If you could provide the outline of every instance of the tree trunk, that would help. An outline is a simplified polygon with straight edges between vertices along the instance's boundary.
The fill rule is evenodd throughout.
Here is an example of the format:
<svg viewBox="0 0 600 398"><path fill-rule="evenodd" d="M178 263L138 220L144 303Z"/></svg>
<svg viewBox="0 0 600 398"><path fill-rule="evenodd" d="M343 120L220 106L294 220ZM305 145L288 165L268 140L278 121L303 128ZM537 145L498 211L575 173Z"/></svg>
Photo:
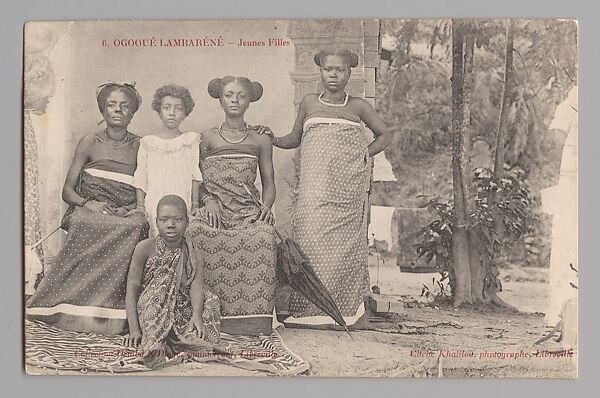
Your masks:
<svg viewBox="0 0 600 398"><path fill-rule="evenodd" d="M468 221L465 197L468 193L464 190L466 181L463 181L465 160L464 126L469 121L464 119L463 84L463 56L464 34L463 21L453 20L452 29L452 120L453 142L452 161L454 208L455 224L452 236L453 256L453 267L455 278L455 290L453 294L454 306L459 306L465 303L471 303L471 279L469 247L467 228Z"/></svg>
<svg viewBox="0 0 600 398"><path fill-rule="evenodd" d="M502 94L502 99L498 123L494 169L494 181L498 184L504 176L505 148L508 113L510 106L512 92L514 83L513 72L513 60L514 20L508 20L506 26L506 36L505 67ZM485 265L485 272L483 285L485 298L496 304L506 307L514 308L498 297L497 270L492 262L488 261ZM500 240L504 237L505 230L503 221L494 205L497 200L495 193L492 197L492 215L494 219L494 228L495 236L492 238Z"/></svg>
<svg viewBox="0 0 600 398"><path fill-rule="evenodd" d="M506 128L508 116L508 112L510 107L510 95L512 91L513 81L513 48L514 26L514 20L508 20L506 30L506 41L505 66L502 94L502 99L497 129L496 152L494 168L494 177L496 182L500 181L504 175L505 152Z"/></svg>
<svg viewBox="0 0 600 398"><path fill-rule="evenodd" d="M453 254L453 269L455 281L454 297L454 306L470 303L492 302L511 308L496 295L499 290L497 275L491 256L486 246L487 242L479 236L477 230L471 227L471 216L475 211L475 194L472 182L472 170L470 166L470 156L472 141L470 106L471 96L474 85L473 63L475 28L472 21L453 20L452 29L452 120L453 142L452 164L455 224L452 236ZM512 79L513 24L511 20L507 27L506 66L502 102L497 134L498 138L494 171L497 183L504 176L504 148ZM503 221L498 217L501 229L497 230L503 232Z"/></svg>
<svg viewBox="0 0 600 398"><path fill-rule="evenodd" d="M474 52L474 41L475 35L473 22L469 22L469 26L468 33L465 39L463 83L463 118L462 122L463 140L463 154L462 159L464 163L462 169L462 182L464 195L465 209L467 220L470 222L471 215L475 213L475 194L472 179L472 168L470 160L472 143L471 115L470 114L471 96L474 85L473 60ZM467 230L467 234L469 246L469 260L471 279L471 297L473 302L478 303L483 301L483 289L486 273L482 263L485 255L482 251L482 242L477 232L470 226Z"/></svg>

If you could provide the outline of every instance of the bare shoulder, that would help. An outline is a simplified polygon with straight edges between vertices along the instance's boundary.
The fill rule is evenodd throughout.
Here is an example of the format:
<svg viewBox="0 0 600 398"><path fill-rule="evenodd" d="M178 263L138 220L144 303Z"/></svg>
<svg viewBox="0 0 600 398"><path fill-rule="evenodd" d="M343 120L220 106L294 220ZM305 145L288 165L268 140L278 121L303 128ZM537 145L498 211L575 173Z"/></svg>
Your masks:
<svg viewBox="0 0 600 398"><path fill-rule="evenodd" d="M79 139L76 149L76 156L78 156L82 159L88 158L93 154L96 141L96 137L97 133L91 132L93 133L88 133Z"/></svg>
<svg viewBox="0 0 600 398"><path fill-rule="evenodd" d="M134 147L139 147L141 142L141 137L135 133L127 132L128 136L133 142Z"/></svg>
<svg viewBox="0 0 600 398"><path fill-rule="evenodd" d="M305 95L302 100L301 105L303 104L305 106L310 106L315 104L319 102L318 101L319 95L315 93L310 93L306 95Z"/></svg>
<svg viewBox="0 0 600 398"><path fill-rule="evenodd" d="M370 108L371 107L370 103L363 98L359 97L351 96L349 96L348 100L348 104L351 106L355 106L361 108L359 109L363 109Z"/></svg>
<svg viewBox="0 0 600 398"><path fill-rule="evenodd" d="M364 115L374 111L374 110L370 103L363 98L359 97L350 96L348 100L348 105L361 119Z"/></svg>
<svg viewBox="0 0 600 398"><path fill-rule="evenodd" d="M219 127L212 127L204 130L203 130L199 133L200 139L209 139L216 134L217 134L218 128Z"/></svg>
<svg viewBox="0 0 600 398"><path fill-rule="evenodd" d="M199 133L199 137L200 143L206 146L217 133L218 128L216 127L212 127L207 129L203 130Z"/></svg>
<svg viewBox="0 0 600 398"><path fill-rule="evenodd" d="M141 241L136 245L135 250L135 254L145 259L147 259L153 252L155 248L155 238L148 238L146 239Z"/></svg>
<svg viewBox="0 0 600 398"><path fill-rule="evenodd" d="M98 134L97 132L93 132L83 135L79 140L78 145L82 147L89 147L93 145L96 141L96 138Z"/></svg>
<svg viewBox="0 0 600 398"><path fill-rule="evenodd" d="M248 129L249 133L249 134L259 147L271 147L271 139L269 135L267 134L258 134L258 132L254 130Z"/></svg>
<svg viewBox="0 0 600 398"><path fill-rule="evenodd" d="M304 96L303 101L318 101L319 94L315 93L309 93Z"/></svg>
<svg viewBox="0 0 600 398"><path fill-rule="evenodd" d="M319 104L318 95L313 93L308 93L310 94L305 95L302 100L299 106L299 111L298 115L299 115L303 112L308 113L316 106Z"/></svg>

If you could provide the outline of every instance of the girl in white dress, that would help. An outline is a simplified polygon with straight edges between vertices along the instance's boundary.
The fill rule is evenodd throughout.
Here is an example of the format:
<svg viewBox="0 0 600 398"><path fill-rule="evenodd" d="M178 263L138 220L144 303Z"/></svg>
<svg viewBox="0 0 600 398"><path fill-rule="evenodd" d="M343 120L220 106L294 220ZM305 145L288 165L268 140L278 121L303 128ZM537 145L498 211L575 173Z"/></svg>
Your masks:
<svg viewBox="0 0 600 398"><path fill-rule="evenodd" d="M157 112L162 121L162 128L154 134L145 136L141 139L133 185L137 188L137 210L146 214L150 225L150 236L157 236L158 232L156 224L156 207L160 199L166 195L176 195L184 199L189 209L195 210L198 206L199 190L202 177L199 167L199 147L200 135L195 132L189 132L183 133L179 128L182 121L190 114L194 107L194 102L188 89L184 87L175 85L165 85L155 92L152 108Z"/></svg>

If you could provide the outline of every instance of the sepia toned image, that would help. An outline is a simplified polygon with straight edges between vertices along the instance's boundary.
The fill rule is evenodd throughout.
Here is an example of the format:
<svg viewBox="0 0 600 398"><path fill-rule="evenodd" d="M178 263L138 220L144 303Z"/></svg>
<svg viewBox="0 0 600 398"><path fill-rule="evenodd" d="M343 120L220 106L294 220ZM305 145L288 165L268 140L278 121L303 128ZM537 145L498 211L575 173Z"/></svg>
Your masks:
<svg viewBox="0 0 600 398"><path fill-rule="evenodd" d="M496 378L577 378L578 369L578 22L554 19L339 19L333 20L111 21L28 22L24 28L23 160L24 198L24 362L28 375L111 375Z"/></svg>

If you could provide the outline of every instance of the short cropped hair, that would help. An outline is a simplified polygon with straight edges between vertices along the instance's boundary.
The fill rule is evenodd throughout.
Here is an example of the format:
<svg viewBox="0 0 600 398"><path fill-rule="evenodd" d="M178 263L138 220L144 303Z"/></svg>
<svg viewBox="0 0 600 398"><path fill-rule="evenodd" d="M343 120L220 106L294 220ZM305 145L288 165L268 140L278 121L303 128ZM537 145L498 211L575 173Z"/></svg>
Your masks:
<svg viewBox="0 0 600 398"><path fill-rule="evenodd" d="M184 213L187 219L187 206L184 200L180 197L176 195L166 195L160 199L157 205L156 214L158 215L160 207L169 205L177 207L181 209Z"/></svg>

